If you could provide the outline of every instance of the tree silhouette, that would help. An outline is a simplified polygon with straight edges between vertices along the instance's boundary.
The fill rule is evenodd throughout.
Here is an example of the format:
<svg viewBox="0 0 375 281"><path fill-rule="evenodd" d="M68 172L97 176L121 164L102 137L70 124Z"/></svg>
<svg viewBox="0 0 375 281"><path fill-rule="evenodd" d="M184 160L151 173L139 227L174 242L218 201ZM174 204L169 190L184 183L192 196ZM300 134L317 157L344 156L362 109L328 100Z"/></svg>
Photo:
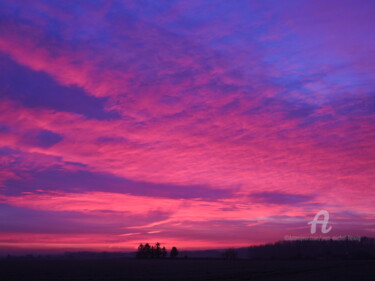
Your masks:
<svg viewBox="0 0 375 281"><path fill-rule="evenodd" d="M173 247L170 253L170 257L172 258L176 258L178 255L178 251L176 247Z"/></svg>
<svg viewBox="0 0 375 281"><path fill-rule="evenodd" d="M144 247L142 243L138 246L138 250L136 256L138 258L143 258L144 256Z"/></svg>
<svg viewBox="0 0 375 281"><path fill-rule="evenodd" d="M146 243L144 247L144 255L146 258L150 258L151 256L151 245L150 247L149 243Z"/></svg>
<svg viewBox="0 0 375 281"><path fill-rule="evenodd" d="M156 258L160 258L161 256L161 251L160 244L158 241L155 245L154 251L155 249L155 256Z"/></svg>
<svg viewBox="0 0 375 281"><path fill-rule="evenodd" d="M167 252L165 247L163 247L161 251L161 257L164 258L167 256Z"/></svg>
<svg viewBox="0 0 375 281"><path fill-rule="evenodd" d="M375 258L375 239L366 237L357 237L359 240L350 240L349 237L343 237L343 239L333 240L322 239L318 240L305 240L285 241L281 241L271 244L248 247L248 257L251 259L267 259L271 258L286 259L305 259L328 258L362 259L369 258Z"/></svg>
<svg viewBox="0 0 375 281"><path fill-rule="evenodd" d="M161 246L159 242L152 246L149 245L151 244L147 243L144 245L141 243L138 247L138 249L136 255L137 258L165 258L167 255L167 251L165 247L161 248Z"/></svg>

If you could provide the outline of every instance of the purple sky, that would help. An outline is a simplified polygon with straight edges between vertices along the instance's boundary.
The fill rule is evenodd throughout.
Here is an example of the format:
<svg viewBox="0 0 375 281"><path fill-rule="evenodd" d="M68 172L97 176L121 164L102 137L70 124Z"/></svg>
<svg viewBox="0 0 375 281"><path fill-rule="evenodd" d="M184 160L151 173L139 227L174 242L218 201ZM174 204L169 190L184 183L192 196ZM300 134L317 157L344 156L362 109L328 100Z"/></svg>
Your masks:
<svg viewBox="0 0 375 281"><path fill-rule="evenodd" d="M239 1L150 1L27 1L5 0L0 4L0 252L82 249L111 251L133 249L141 242L160 242L168 247L175 245L182 249L236 247L283 240L285 235L310 235L309 222L320 209L330 213L331 235L359 235L374 236L375 157L374 152L375 90L375 1L329 0Z"/></svg>

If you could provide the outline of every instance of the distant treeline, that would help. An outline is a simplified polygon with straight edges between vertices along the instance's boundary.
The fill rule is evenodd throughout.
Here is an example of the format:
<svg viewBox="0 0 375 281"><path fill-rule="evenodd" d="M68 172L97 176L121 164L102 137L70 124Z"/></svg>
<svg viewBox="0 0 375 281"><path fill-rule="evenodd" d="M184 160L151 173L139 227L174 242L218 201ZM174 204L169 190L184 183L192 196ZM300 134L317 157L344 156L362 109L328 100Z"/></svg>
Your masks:
<svg viewBox="0 0 375 281"><path fill-rule="evenodd" d="M362 237L357 240L352 240L348 238L341 240L306 240L282 241L272 244L257 246L252 246L248 248L248 258L253 259L301 259L324 258L364 259L375 259L375 239L373 238Z"/></svg>
<svg viewBox="0 0 375 281"><path fill-rule="evenodd" d="M168 253L165 247L161 247L160 243L157 242L154 246L150 246L149 242L144 245L141 243L138 248L136 255L137 258L166 258L168 254ZM178 255L178 251L176 247L173 247L171 251L169 256L172 258L176 258Z"/></svg>
<svg viewBox="0 0 375 281"><path fill-rule="evenodd" d="M238 248L232 248L225 250L211 250L185 251L180 253L175 246L168 252L165 247L161 247L160 243L151 246L150 243L140 244L136 252L129 252L125 253L115 252L68 252L62 255L35 255L14 256L8 255L0 258L1 259L27 260L34 259L72 259L81 260L96 259L100 260L111 259L135 258L144 259L161 259L169 257L174 258L181 256L184 258L195 258L226 259L230 260L239 259L375 259L375 238L362 237L357 240L352 240L349 238L341 240L305 240L281 241L271 244Z"/></svg>

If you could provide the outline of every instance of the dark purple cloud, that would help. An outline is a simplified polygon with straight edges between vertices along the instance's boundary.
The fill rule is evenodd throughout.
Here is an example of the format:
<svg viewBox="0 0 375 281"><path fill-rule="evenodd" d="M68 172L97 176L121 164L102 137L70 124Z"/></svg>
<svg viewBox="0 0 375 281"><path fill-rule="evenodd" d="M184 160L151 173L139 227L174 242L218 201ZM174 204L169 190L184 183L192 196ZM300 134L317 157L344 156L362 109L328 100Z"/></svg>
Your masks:
<svg viewBox="0 0 375 281"><path fill-rule="evenodd" d="M314 196L308 195L295 194L291 194L280 192L261 192L257 193L252 193L250 196L253 201L257 202L273 204L289 205L294 204L298 204L308 202L314 199Z"/></svg>
<svg viewBox="0 0 375 281"><path fill-rule="evenodd" d="M112 119L120 117L116 112L105 110L105 102L108 100L104 98L96 98L89 95L79 88L74 86L63 86L56 83L53 78L42 72L36 72L18 64L5 55L0 53L0 63L2 66L2 70L0 73L0 99L9 99L17 101L27 107L36 108L49 108L53 110L71 112L83 115L88 118L102 119Z"/></svg>

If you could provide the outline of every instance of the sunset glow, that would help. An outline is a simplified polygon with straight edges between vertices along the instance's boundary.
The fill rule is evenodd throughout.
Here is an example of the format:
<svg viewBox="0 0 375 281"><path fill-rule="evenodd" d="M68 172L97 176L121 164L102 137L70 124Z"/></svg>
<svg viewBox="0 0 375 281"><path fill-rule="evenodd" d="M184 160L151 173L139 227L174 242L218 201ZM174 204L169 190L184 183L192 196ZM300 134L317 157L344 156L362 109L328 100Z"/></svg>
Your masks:
<svg viewBox="0 0 375 281"><path fill-rule="evenodd" d="M375 133L375 36L374 1L298 0L276 1L197 1L52 1L48 0L26 1L3 0L0 4L0 253L79 250L122 251L134 250L140 242L159 242L169 248L175 245L183 249L239 247L281 240L287 235L310 235L308 223L320 209L329 210L332 235L374 236L375 232Z"/></svg>

